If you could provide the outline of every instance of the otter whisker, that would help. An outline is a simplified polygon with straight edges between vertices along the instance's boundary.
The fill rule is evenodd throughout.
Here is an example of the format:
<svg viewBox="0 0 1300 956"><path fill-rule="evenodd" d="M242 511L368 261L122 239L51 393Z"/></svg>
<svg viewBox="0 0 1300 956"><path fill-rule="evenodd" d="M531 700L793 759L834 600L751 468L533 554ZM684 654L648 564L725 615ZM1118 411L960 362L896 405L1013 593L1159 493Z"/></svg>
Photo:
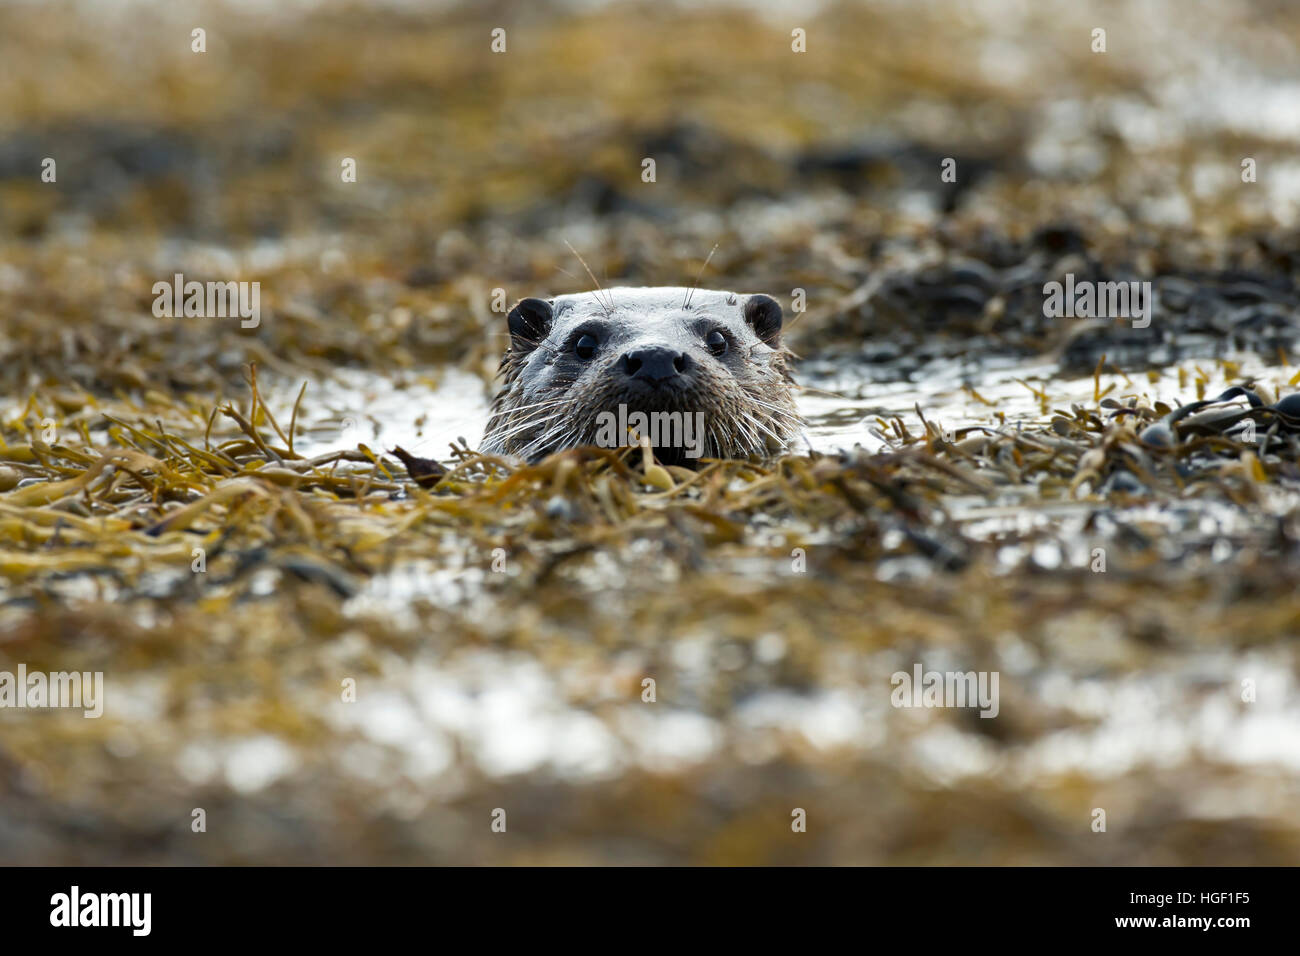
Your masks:
<svg viewBox="0 0 1300 956"><path fill-rule="evenodd" d="M777 414L787 416L791 418L798 418L795 414L788 409L766 402L756 398L750 398L752 404L760 408L768 409Z"/></svg>
<svg viewBox="0 0 1300 956"><path fill-rule="evenodd" d="M566 436L571 437L577 431L574 427L571 419L562 413L558 413L541 420L538 424L548 426L535 435L526 447L543 446L558 437Z"/></svg>
<svg viewBox="0 0 1300 956"><path fill-rule="evenodd" d="M556 414L546 417L538 418L532 418L522 423L518 423L507 430L498 434L498 440L503 440L521 432L535 429L540 427L557 418L561 417L562 413L557 412Z"/></svg>
<svg viewBox="0 0 1300 956"><path fill-rule="evenodd" d="M718 441L719 457L734 457L741 446L732 435L728 434L725 428L723 433L727 435L728 439L726 443L720 440ZM733 420L728 423L730 432L741 435L748 442L752 442L752 437L746 433L747 429L743 421L739 420Z"/></svg>
<svg viewBox="0 0 1300 956"><path fill-rule="evenodd" d="M761 447L762 443L758 434L754 429L755 422L751 419L747 418L739 421L739 423L747 440L749 448L754 449Z"/></svg>
<svg viewBox="0 0 1300 956"><path fill-rule="evenodd" d="M498 440L504 442L513 437L523 432L529 432L534 431L548 423L550 419L542 419L535 421L529 421L512 427L509 431L501 433Z"/></svg>
<svg viewBox="0 0 1300 956"><path fill-rule="evenodd" d="M746 392L750 395L749 402L757 407L765 409L773 413L769 418L778 418L789 424L797 426L801 424L799 417L796 412L787 407L776 405L754 396L751 389L745 387Z"/></svg>
<svg viewBox="0 0 1300 956"><path fill-rule="evenodd" d="M706 452L712 452L708 456L718 458L722 457L720 446L713 431L712 425L706 426L707 438L705 446Z"/></svg>
<svg viewBox="0 0 1300 956"><path fill-rule="evenodd" d="M563 416L563 411L557 410L544 409L527 417L523 421L513 424L510 428L503 432L504 435L516 434L520 431L530 429L534 430Z"/></svg>
<svg viewBox="0 0 1300 956"><path fill-rule="evenodd" d="M690 306L690 301L703 273L717 249L719 244L715 243L708 256L698 272L693 284L688 291L684 298L682 308L687 310Z"/></svg>
<svg viewBox="0 0 1300 956"><path fill-rule="evenodd" d="M512 412L520 412L531 409L540 407L557 406L567 403L567 399L563 397L558 397L544 400L526 405L512 407Z"/></svg>
<svg viewBox="0 0 1300 956"><path fill-rule="evenodd" d="M535 438L521 449L520 456L527 459L538 453L549 454L563 450L568 447L572 447L564 437L564 429L553 428ZM559 442L553 445L551 443L554 438L560 438Z"/></svg>
<svg viewBox="0 0 1300 956"><path fill-rule="evenodd" d="M559 408L567 404L561 400L552 400L527 406L519 411L530 411L530 414L523 416L528 420L537 420L538 416L554 408ZM511 414L513 418L515 410L511 408Z"/></svg>
<svg viewBox="0 0 1300 956"><path fill-rule="evenodd" d="M772 431L760 420L751 417L749 421L755 426L763 432L779 443L782 442L781 437Z"/></svg>
<svg viewBox="0 0 1300 956"><path fill-rule="evenodd" d="M583 266L599 291L604 292L603 288L586 262L573 246L565 239L566 245ZM592 295L602 306L605 312L607 318L612 318L613 306L612 296L606 295L607 301L602 302L599 295L593 292Z"/></svg>

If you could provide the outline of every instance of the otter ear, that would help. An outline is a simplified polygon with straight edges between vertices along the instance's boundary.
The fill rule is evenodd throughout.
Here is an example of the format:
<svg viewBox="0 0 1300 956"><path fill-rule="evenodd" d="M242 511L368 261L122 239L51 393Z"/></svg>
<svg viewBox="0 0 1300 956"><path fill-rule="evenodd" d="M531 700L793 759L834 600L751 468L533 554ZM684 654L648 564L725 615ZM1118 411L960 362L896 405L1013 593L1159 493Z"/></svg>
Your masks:
<svg viewBox="0 0 1300 956"><path fill-rule="evenodd" d="M520 352L530 352L543 341L549 332L553 317L552 305L545 300L537 298L524 298L518 302L510 312L507 319L513 350Z"/></svg>
<svg viewBox="0 0 1300 956"><path fill-rule="evenodd" d="M744 318L763 342L774 347L779 346L783 315L782 309L778 302L769 296L762 294L755 294L748 297L744 306Z"/></svg>

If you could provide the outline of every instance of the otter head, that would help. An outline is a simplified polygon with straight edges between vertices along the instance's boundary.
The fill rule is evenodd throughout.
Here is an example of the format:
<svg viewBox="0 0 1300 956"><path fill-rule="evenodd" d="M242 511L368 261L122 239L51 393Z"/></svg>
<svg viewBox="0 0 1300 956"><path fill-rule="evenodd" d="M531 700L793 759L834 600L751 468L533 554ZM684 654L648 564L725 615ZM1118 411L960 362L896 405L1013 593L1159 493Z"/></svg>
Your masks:
<svg viewBox="0 0 1300 956"><path fill-rule="evenodd" d="M533 462L557 450L582 445L620 447L648 436L662 462L688 465L700 457L759 458L778 452L800 433L785 349L781 341L782 309L772 297L674 288L616 288L601 292L521 300L508 315L510 346L501 364L506 385L497 396L482 448L485 452L513 454Z"/></svg>

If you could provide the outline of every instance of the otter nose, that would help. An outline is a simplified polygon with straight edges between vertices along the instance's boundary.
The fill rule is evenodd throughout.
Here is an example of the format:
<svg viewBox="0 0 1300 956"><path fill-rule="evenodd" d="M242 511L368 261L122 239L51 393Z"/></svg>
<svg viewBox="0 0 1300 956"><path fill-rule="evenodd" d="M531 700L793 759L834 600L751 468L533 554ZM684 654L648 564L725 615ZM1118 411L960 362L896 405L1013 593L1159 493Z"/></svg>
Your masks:
<svg viewBox="0 0 1300 956"><path fill-rule="evenodd" d="M628 377L654 383L662 381L684 372L690 367L690 357L684 353L669 348L654 346L630 350L621 357L620 364Z"/></svg>

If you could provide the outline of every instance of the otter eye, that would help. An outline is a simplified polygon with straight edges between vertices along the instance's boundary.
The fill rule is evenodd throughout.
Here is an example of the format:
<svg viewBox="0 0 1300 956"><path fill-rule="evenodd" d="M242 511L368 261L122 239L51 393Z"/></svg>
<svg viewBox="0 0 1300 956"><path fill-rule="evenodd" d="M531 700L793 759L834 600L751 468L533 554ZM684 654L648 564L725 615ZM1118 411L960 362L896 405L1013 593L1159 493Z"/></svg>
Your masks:
<svg viewBox="0 0 1300 956"><path fill-rule="evenodd" d="M706 336L705 343L711 352L716 356L720 356L726 352L728 344L725 336L719 331L715 329Z"/></svg>
<svg viewBox="0 0 1300 956"><path fill-rule="evenodd" d="M575 352L580 359L585 360L591 359L594 355L597 348L597 343L594 337L588 334L585 334L580 337L575 346Z"/></svg>

